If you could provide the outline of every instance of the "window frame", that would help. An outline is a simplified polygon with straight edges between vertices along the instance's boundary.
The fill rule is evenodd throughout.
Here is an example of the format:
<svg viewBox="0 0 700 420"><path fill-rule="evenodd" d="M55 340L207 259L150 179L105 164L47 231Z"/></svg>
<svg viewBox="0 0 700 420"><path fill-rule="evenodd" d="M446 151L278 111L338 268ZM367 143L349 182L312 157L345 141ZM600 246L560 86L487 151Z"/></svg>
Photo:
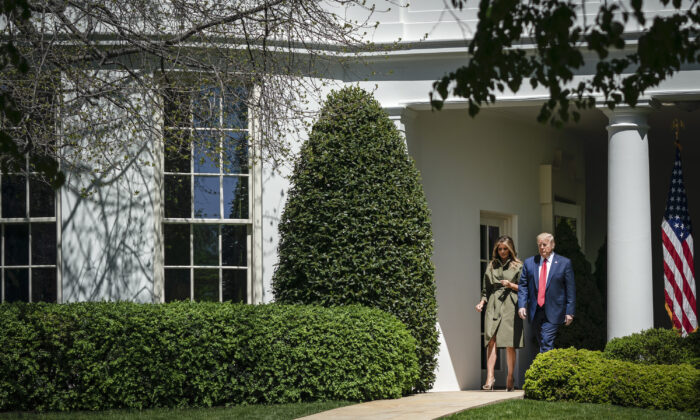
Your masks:
<svg viewBox="0 0 700 420"><path fill-rule="evenodd" d="M246 270L246 293L245 304L262 303L261 249L261 186L262 172L255 146L258 133L256 131L257 121L255 115L248 109L246 128L223 127L225 97L222 93L219 98L219 127L197 126L193 120L194 116L192 110L188 111L188 127L167 125L164 97L160 108L162 133L159 141L156 177L160 193L156 211L157 252L155 283L155 301L165 302L165 269L188 269L190 286L189 301L195 301L195 269L218 269L218 302L223 302L223 271ZM247 166L247 173L227 173L221 164L218 173L205 173L195 172L195 137L197 132L210 132L217 133L221 147L218 154L219 163L223 164L224 144L227 133L246 133L248 153ZM187 176L190 181L190 217L165 217L165 184L166 176ZM165 145L166 133L174 130L188 131L190 145L189 172L165 172ZM216 177L219 181L219 218L199 218L195 216L195 177ZM189 225L189 265L165 265L165 230L164 225ZM228 178L247 179L248 207L248 218L224 218L224 179ZM224 226L246 226L246 266L225 266L222 261L223 239L222 230ZM194 264L194 229L195 225L218 226L217 233L218 264L205 266ZM257 95L257 89L253 88L249 90L251 95Z"/></svg>
<svg viewBox="0 0 700 420"><path fill-rule="evenodd" d="M11 269L27 269L28 293L27 302L34 302L33 296L34 292L33 269L54 269L55 273L56 301L50 303L62 303L61 250L61 227L59 222L61 219L60 188L54 190L53 204L54 208L54 217L42 216L35 217L31 216L31 198L32 190L31 186L32 176L39 173L30 170L30 158L25 156L25 172L11 172L5 173L0 170L0 186L3 185L4 177L11 175L21 175L24 179L25 197L25 217L5 217L0 210L0 303L6 303L6 270ZM33 242L32 227L40 223L54 225L56 242L56 251L54 264L33 264ZM6 229L7 225L21 225L26 223L28 232L27 247L28 256L27 264L7 266L5 261ZM2 194L0 194L0 208L2 208Z"/></svg>

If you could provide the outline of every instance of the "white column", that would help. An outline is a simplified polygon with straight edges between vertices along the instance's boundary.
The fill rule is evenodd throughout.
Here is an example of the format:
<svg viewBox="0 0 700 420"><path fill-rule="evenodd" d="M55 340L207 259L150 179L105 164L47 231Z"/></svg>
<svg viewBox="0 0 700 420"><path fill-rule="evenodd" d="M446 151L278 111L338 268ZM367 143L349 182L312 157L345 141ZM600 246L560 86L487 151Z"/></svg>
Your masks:
<svg viewBox="0 0 700 420"><path fill-rule="evenodd" d="M624 336L653 327L652 259L650 202L649 157L646 110L642 108L632 109L627 108L606 112L609 119L608 132L608 202L607 289L607 339Z"/></svg>

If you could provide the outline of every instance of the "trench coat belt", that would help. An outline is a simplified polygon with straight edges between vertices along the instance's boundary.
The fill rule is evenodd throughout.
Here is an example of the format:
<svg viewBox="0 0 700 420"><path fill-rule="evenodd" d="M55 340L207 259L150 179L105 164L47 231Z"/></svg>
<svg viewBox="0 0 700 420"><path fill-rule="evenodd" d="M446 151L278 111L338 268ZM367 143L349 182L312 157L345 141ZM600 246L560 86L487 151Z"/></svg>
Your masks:
<svg viewBox="0 0 700 420"><path fill-rule="evenodd" d="M492 293L492 298L495 299L494 306L494 316L493 320L496 321L501 317L501 308L505 300L509 298L512 294L512 289L503 287L499 287Z"/></svg>

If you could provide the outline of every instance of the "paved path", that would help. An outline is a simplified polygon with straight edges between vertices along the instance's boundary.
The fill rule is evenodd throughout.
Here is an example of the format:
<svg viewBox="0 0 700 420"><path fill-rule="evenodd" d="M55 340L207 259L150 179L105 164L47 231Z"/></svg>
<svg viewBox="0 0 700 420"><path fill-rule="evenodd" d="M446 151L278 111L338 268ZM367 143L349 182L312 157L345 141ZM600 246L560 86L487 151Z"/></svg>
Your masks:
<svg viewBox="0 0 700 420"><path fill-rule="evenodd" d="M492 392L482 391L432 392L414 395L398 399L388 400L380 400L347 406L303 417L306 420L319 420L372 419L383 420L396 419L419 420L429 420L475 407L512 399L523 399L523 390L508 392L496 390Z"/></svg>

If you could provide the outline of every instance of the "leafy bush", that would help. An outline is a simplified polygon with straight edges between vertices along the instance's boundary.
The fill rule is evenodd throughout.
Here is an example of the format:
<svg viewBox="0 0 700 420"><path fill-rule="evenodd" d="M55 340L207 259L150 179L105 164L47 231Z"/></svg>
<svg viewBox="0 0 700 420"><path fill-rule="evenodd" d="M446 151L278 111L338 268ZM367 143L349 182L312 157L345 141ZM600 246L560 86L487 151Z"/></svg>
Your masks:
<svg viewBox="0 0 700 420"><path fill-rule="evenodd" d="M697 411L700 406L700 371L687 364L673 365L645 365L623 361L606 359L600 351L569 349L557 349L538 355L526 373L524 386L525 398L550 401L561 400L592 403L608 403L622 406L689 411Z"/></svg>
<svg viewBox="0 0 700 420"><path fill-rule="evenodd" d="M656 329L650 329L624 337L611 339L605 347L604 354L606 358L645 364L667 364L694 363L694 357L700 357L696 344L695 355L692 346L693 342L697 342L698 333L691 334L688 338L683 338L674 330L660 328Z"/></svg>
<svg viewBox="0 0 700 420"><path fill-rule="evenodd" d="M594 277L591 273L591 266L582 253L576 236L567 223L563 221L556 227L555 234L556 245L555 251L571 260L575 277L576 291L576 311L574 322L568 326L562 325L559 329L555 342L555 347L560 348L572 347L594 350L603 350L606 339L606 319L603 302Z"/></svg>
<svg viewBox="0 0 700 420"><path fill-rule="evenodd" d="M280 403L319 400L364 400L399 397L410 390L418 376L415 342L402 323L382 311L356 306L329 308L306 306L264 305L254 306L212 303L176 303L160 305L147 305L128 303L80 303L64 305L30 304L2 304L0 310L0 410L100 410L104 409L228 405L244 403Z"/></svg>
<svg viewBox="0 0 700 420"><path fill-rule="evenodd" d="M682 347L688 350L690 354L690 358L685 361L693 365L700 370L700 331L696 330L696 331L690 334L681 340Z"/></svg>
<svg viewBox="0 0 700 420"><path fill-rule="evenodd" d="M377 101L368 93L358 88L345 88L329 96L307 142L303 145L291 179L292 184L280 224L279 262L273 278L273 290L277 301L285 303L313 303L329 306L356 303L385 310L405 323L419 344L416 350L421 368L420 378L416 385L416 391L425 391L433 385L438 347L436 324L437 316L432 249L432 235L427 204L417 170L408 155L402 138Z"/></svg>

